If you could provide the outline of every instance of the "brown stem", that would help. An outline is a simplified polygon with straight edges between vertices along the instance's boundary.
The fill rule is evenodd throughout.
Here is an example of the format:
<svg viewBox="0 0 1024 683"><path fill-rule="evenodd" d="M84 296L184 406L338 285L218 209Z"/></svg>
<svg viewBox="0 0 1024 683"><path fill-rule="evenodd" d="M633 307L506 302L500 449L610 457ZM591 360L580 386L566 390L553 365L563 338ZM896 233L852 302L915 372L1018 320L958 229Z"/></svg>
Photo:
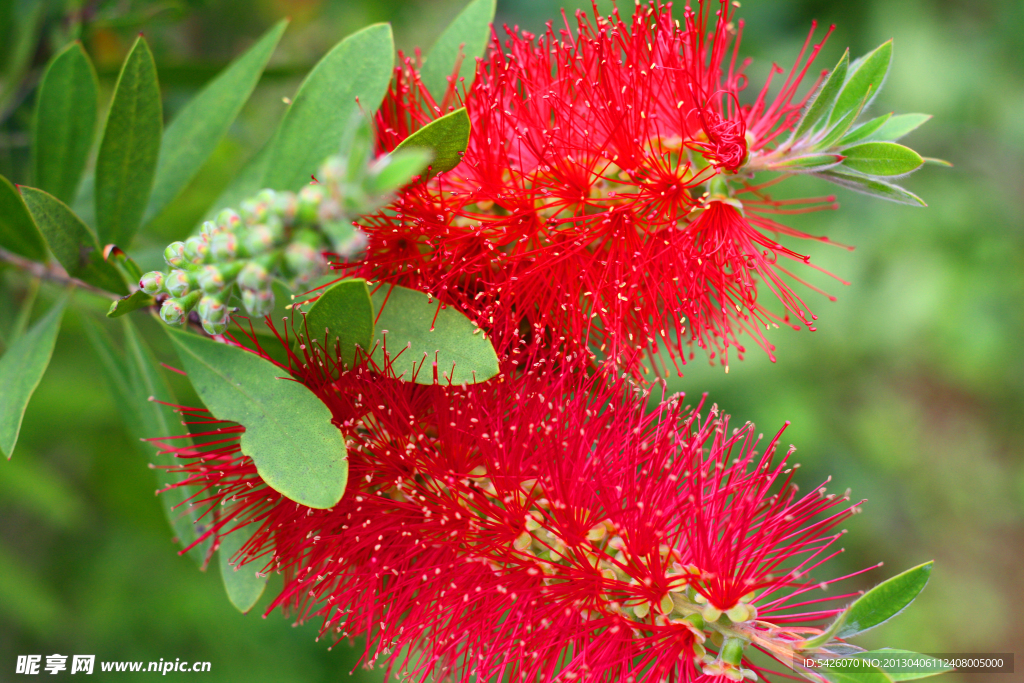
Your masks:
<svg viewBox="0 0 1024 683"><path fill-rule="evenodd" d="M82 281L69 275L61 265L55 262L44 264L30 260L0 248L0 262L10 264L36 277L65 285L73 285L108 299L115 300L122 298L117 294L113 293Z"/></svg>

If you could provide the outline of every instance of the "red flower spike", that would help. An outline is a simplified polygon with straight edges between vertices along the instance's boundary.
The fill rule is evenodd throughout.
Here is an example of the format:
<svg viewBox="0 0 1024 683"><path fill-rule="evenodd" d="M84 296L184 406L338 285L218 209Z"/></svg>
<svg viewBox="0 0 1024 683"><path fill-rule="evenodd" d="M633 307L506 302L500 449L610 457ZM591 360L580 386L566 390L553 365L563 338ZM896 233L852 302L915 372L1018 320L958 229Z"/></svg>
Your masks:
<svg viewBox="0 0 1024 683"><path fill-rule="evenodd" d="M576 13L576 27L549 27L542 37L511 31L503 44L495 37L491 54L478 65L476 80L460 101L449 91L446 108L465 104L474 126L463 162L450 172L409 188L390 208L364 221L370 248L357 273L373 281L392 282L422 289L468 312L494 339L500 353L521 344L573 343L590 356L611 360L639 378L652 370L639 360L663 349L678 372L693 344L728 364L730 350L744 351L736 335L744 329L771 354L760 325L780 319L798 327L812 319L804 302L782 281L776 253L805 262L806 258L779 244L773 235L810 237L760 215L780 208L743 176L743 164L751 153L769 148L795 125L804 101L796 98L801 80L821 46L806 44L777 97L769 102L767 83L752 105L741 105L738 96L747 81L736 55L743 23L734 24L727 2L688 5L678 23L668 4L639 5L630 24L613 15ZM443 112L421 85L413 62L406 59L379 114L379 145L387 151ZM744 214L734 213L725 229L708 229L722 216L704 192L712 180L738 183L738 192L756 193ZM778 316L756 302L757 288L767 286L788 311ZM709 261L701 255L718 251L724 254ZM804 210L829 208L811 203Z"/></svg>
<svg viewBox="0 0 1024 683"><path fill-rule="evenodd" d="M292 364L293 373L322 398L350 443L350 489L333 510L306 509L269 489L237 447L238 427L213 430L210 443L186 449L158 441L183 461L184 483L203 488L192 504L207 505L212 535L221 536L250 523L258 527L238 559L260 570L283 572L286 584L273 603L302 621L318 616L325 636L367 638L366 664L386 659L388 669L421 680L446 675L456 680L691 680L725 665L701 659L714 632L740 637L778 658L837 611L804 599L805 592L834 581L810 581L808 575L835 554L836 526L857 509L820 489L798 496L786 455L778 454L778 436L762 449L750 424L734 430L713 406L705 419L673 397L651 413L645 412L649 392L564 364L558 369L533 356L517 378L462 388L416 385L391 379L362 365L351 371L327 370L318 363Z"/></svg>

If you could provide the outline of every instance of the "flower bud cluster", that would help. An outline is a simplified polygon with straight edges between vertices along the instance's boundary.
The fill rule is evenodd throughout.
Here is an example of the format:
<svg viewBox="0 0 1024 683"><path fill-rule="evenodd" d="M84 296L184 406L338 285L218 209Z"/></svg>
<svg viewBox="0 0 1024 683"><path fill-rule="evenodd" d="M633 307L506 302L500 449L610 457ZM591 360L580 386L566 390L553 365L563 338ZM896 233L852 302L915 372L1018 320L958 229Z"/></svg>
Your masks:
<svg viewBox="0 0 1024 683"><path fill-rule="evenodd" d="M169 270L146 272L139 281L139 289L152 296L167 294L159 310L162 321L178 326L195 310L205 331L213 336L226 331L238 299L249 316L264 317L272 312L275 302L273 280L284 280L291 289L308 284L330 270L325 251L347 260L356 257L365 247L365 235L351 223L354 217L380 207L386 197L375 191L378 173L386 166L387 159L370 161L365 149L354 154L330 156L319 168L316 181L297 193L265 189L240 203L237 211L226 207L213 220L204 222L198 234L166 246L164 258Z"/></svg>
<svg viewBox="0 0 1024 683"><path fill-rule="evenodd" d="M160 316L167 324L181 324L194 309L208 334L222 334L227 328L230 320L229 307L232 296L239 296L246 311L252 316L265 316L273 310L274 296L271 286L274 276L283 276L298 284L307 282L326 271L327 263L322 253L326 245L321 234L314 229L318 210L327 192L319 185L310 185L297 194L266 189L240 204L239 211L224 208L213 221L204 222L199 233L182 242L174 242L165 249L164 258L170 269L167 273L155 271L144 274L139 284L141 289L152 296L166 292L170 296L161 305Z"/></svg>

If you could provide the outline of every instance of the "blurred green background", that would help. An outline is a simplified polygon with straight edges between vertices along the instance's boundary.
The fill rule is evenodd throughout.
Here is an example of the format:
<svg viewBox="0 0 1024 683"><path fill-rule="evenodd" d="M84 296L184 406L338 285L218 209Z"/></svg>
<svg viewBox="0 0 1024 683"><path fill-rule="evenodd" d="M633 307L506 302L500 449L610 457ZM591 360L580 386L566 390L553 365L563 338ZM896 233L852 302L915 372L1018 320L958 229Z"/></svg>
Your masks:
<svg viewBox="0 0 1024 683"><path fill-rule="evenodd" d="M838 26L816 67L831 67L846 46L859 55L894 36L895 64L874 110L934 113L935 119L908 139L922 153L951 160L955 168L925 167L906 184L931 205L926 209L903 207L839 190L841 211L799 217L791 224L857 247L852 253L818 244L801 244L819 264L853 283L849 288L820 276L810 278L840 298L835 304L809 292L808 301L820 318L816 333L777 331L778 364L754 349L728 373L699 361L669 387L697 397L704 392L740 422L753 420L767 435L791 419L784 441L796 444L805 489L832 475L832 490L868 499L862 514L849 521L844 554L832 563L835 573L885 561L885 567L850 583L859 589L927 559L937 560L932 582L910 611L859 641L867 647L894 646L925 652L1006 652L1024 642L1024 435L1020 429L1024 412L1024 210L1024 5L1019 0L826 2L822 0L745 0L738 14L746 20L744 52L754 58L751 83L759 84L773 59L788 68L812 20ZM211 660L210 681L348 681L358 651L315 642L315 624L294 628L280 615L238 614L225 599L216 567L201 574L190 559L176 556L165 521L153 498L154 480L128 439L77 316L88 308L98 317L106 303L81 292L60 336L52 363L29 407L15 457L0 468L0 680L11 680L17 654L96 654L99 660ZM144 30L157 58L167 120L207 80L283 15L294 19L253 98L209 163L148 237L151 248L185 236L238 169L265 141L305 72L339 39L370 22L392 21L400 50L426 47L461 7L461 0L238 0L51 2L0 0L0 41L7 41L5 74L21 64L20 77L0 88L0 174L25 183L34 86L49 56L79 32L100 74L105 104L134 35ZM537 31L559 11L556 0L499 0L499 21ZM0 335L11 331L27 285L23 275L0 270ZM794 181L792 193L831 193L819 183ZM160 334L146 330L162 359L174 358ZM190 401L189 388L174 376L179 399ZM355 680L378 680L379 673L356 669ZM977 675L958 680L1008 680ZM44 285L41 302L56 295Z"/></svg>

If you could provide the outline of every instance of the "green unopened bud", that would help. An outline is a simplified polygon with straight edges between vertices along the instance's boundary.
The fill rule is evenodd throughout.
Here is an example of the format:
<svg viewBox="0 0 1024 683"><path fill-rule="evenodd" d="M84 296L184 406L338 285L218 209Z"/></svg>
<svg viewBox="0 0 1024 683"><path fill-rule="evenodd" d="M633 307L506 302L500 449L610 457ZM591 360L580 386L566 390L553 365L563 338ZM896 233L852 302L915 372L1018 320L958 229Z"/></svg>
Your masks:
<svg viewBox="0 0 1024 683"><path fill-rule="evenodd" d="M209 335L220 335L227 331L229 324L228 322L214 322L206 320L201 320L202 327Z"/></svg>
<svg viewBox="0 0 1024 683"><path fill-rule="evenodd" d="M201 226L199 234L205 241L210 242L214 236L221 232L212 221L204 221Z"/></svg>
<svg viewBox="0 0 1024 683"><path fill-rule="evenodd" d="M245 224L250 225L258 223L262 221L267 212L267 205L259 202L256 198L243 200L239 205L239 214Z"/></svg>
<svg viewBox="0 0 1024 683"><path fill-rule="evenodd" d="M151 295L156 295L162 290L165 279L164 273L157 271L152 271L144 274L140 280L139 287L144 293Z"/></svg>
<svg viewBox="0 0 1024 683"><path fill-rule="evenodd" d="M224 209L217 215L215 223L218 229L222 231L234 231L242 222L241 216L235 211L231 209Z"/></svg>
<svg viewBox="0 0 1024 683"><path fill-rule="evenodd" d="M272 290L266 289L260 290L242 289L242 299L243 305L249 314L253 316L262 317L270 314L274 309L275 298Z"/></svg>
<svg viewBox="0 0 1024 683"><path fill-rule="evenodd" d="M341 201L337 198L333 196L327 196L321 203L317 215L317 222L322 224L328 222L341 220L344 216L344 212Z"/></svg>
<svg viewBox="0 0 1024 683"><path fill-rule="evenodd" d="M295 216L295 222L302 224L310 224L316 221L319 207L326 194L322 185L307 185L298 193L298 204Z"/></svg>
<svg viewBox="0 0 1024 683"><path fill-rule="evenodd" d="M185 248L185 244L180 241L176 241L166 247L164 253L164 258L166 263L173 268L180 267L186 263Z"/></svg>
<svg viewBox="0 0 1024 683"><path fill-rule="evenodd" d="M201 295L199 292L193 292L183 297L168 299L162 304L159 315L164 322L171 325L180 325L184 320L188 313L195 307L199 300Z"/></svg>
<svg viewBox="0 0 1024 683"><path fill-rule="evenodd" d="M333 193L335 187L345 179L347 162L339 155L334 155L325 160L317 170L316 176L319 181Z"/></svg>
<svg viewBox="0 0 1024 683"><path fill-rule="evenodd" d="M238 283L243 289L254 290L263 289L269 282L269 274L266 268L261 264L254 261L250 261L243 267L238 276Z"/></svg>
<svg viewBox="0 0 1024 683"><path fill-rule="evenodd" d="M209 251L209 243L203 237L197 236L191 236L185 242L184 254L188 262L195 264L201 264L206 258Z"/></svg>
<svg viewBox="0 0 1024 683"><path fill-rule="evenodd" d="M368 244L368 240L365 233L350 222L339 221L324 224L323 228L330 241L334 253L346 260L352 260L364 252Z"/></svg>
<svg viewBox="0 0 1024 683"><path fill-rule="evenodd" d="M294 223L296 214L298 207L298 200L296 194L287 190L282 192L277 192L274 201L271 214L279 216L286 225L291 225Z"/></svg>
<svg viewBox="0 0 1024 683"><path fill-rule="evenodd" d="M238 239L235 233L231 232L226 232L214 236L211 241L210 253L214 260L223 262L233 259L237 253L238 243Z"/></svg>
<svg viewBox="0 0 1024 683"><path fill-rule="evenodd" d="M324 261L321 255L313 246L300 242L289 244L284 253L285 263L289 271L299 278L307 278L319 272L324 267Z"/></svg>
<svg viewBox="0 0 1024 683"><path fill-rule="evenodd" d="M203 296L200 300L196 310L201 320L216 323L226 323L229 317L227 306L216 297L208 296Z"/></svg>
<svg viewBox="0 0 1024 683"><path fill-rule="evenodd" d="M165 281L165 286L168 292L174 297L182 297L189 293L195 285L192 275L187 271L179 269L175 269L168 274Z"/></svg>
<svg viewBox="0 0 1024 683"><path fill-rule="evenodd" d="M735 667L740 666L742 660L744 649L747 643L743 640L738 638L727 638L722 646L719 657L722 661Z"/></svg>
<svg viewBox="0 0 1024 683"><path fill-rule="evenodd" d="M217 266L211 265L207 265L200 271L196 279L199 287L207 294L216 294L222 292L225 286L225 278L221 271Z"/></svg>
<svg viewBox="0 0 1024 683"><path fill-rule="evenodd" d="M259 255L273 248L275 242L274 235L270 227L261 224L250 227L243 241L250 255Z"/></svg>
<svg viewBox="0 0 1024 683"><path fill-rule="evenodd" d="M266 207L268 211L272 209L276 206L278 192L272 189L266 188L256 194L255 200Z"/></svg>

